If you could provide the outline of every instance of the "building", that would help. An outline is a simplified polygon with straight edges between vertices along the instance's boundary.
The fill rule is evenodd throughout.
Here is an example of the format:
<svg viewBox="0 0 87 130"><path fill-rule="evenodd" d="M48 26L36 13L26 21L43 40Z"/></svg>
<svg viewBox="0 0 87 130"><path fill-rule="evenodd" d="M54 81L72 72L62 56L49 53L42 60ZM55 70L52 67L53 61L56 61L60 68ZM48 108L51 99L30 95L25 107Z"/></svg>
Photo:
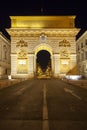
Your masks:
<svg viewBox="0 0 87 130"><path fill-rule="evenodd" d="M12 78L16 78L33 77L38 75L42 75L47 74L53 77L65 76L67 74L74 74L76 73L72 70L76 67L76 36L79 31L80 30L75 27L75 16L12 16L10 17L11 21L11 28L7 29L7 32L10 34L11 38L11 74ZM49 56L47 65L43 70L43 66L41 63L40 65L41 58L40 60L39 55L44 55L45 52L45 54L47 53L48 54L44 56L44 59L42 56L44 62L42 63L44 64L47 59Z"/></svg>
<svg viewBox="0 0 87 130"><path fill-rule="evenodd" d="M1 31L0 34L0 79L5 78L9 77L7 76L10 75L11 71L11 67L10 62L11 61L10 58L11 60L10 56L11 50L11 46L10 42L2 33Z"/></svg>
<svg viewBox="0 0 87 130"><path fill-rule="evenodd" d="M78 43L76 43L77 45L77 59L78 71L79 75L81 75L86 78L87 78L87 31L85 31L78 39L76 42Z"/></svg>

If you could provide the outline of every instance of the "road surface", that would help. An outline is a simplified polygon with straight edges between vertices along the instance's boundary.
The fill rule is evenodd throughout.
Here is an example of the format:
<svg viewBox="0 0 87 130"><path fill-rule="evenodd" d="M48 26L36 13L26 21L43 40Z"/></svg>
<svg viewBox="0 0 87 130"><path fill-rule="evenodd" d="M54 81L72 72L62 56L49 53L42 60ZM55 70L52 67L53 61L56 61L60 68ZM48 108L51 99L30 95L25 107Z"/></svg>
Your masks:
<svg viewBox="0 0 87 130"><path fill-rule="evenodd" d="M77 87L73 85L68 84L63 81L56 79L32 79L30 80L24 81L15 85L0 90L0 130L87 130L87 90L83 88Z"/></svg>

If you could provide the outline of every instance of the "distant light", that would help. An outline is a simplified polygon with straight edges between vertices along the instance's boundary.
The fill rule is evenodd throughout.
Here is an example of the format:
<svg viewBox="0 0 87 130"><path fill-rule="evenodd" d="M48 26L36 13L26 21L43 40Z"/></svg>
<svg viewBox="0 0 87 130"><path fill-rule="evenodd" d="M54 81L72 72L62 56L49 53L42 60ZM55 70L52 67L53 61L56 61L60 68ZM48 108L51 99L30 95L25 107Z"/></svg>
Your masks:
<svg viewBox="0 0 87 130"><path fill-rule="evenodd" d="M11 75L8 75L8 79L10 80L11 79Z"/></svg>
<svg viewBox="0 0 87 130"><path fill-rule="evenodd" d="M24 65L26 64L26 60L19 60L19 64Z"/></svg>
<svg viewBox="0 0 87 130"><path fill-rule="evenodd" d="M77 80L81 78L81 75L69 75L65 76L67 78L65 79Z"/></svg>
<svg viewBox="0 0 87 130"><path fill-rule="evenodd" d="M67 65L70 63L66 60L64 60L63 59L62 64Z"/></svg>

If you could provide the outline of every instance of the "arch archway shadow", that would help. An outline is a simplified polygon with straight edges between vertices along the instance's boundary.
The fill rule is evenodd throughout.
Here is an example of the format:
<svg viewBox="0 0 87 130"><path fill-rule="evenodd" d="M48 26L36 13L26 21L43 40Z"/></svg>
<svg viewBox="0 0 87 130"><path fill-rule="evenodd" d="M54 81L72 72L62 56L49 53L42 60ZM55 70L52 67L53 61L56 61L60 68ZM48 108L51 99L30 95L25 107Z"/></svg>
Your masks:
<svg viewBox="0 0 87 130"><path fill-rule="evenodd" d="M37 53L36 66L36 74L37 78L51 78L51 72L52 70L51 67L52 69L51 64L51 56L49 52L45 50L41 50Z"/></svg>

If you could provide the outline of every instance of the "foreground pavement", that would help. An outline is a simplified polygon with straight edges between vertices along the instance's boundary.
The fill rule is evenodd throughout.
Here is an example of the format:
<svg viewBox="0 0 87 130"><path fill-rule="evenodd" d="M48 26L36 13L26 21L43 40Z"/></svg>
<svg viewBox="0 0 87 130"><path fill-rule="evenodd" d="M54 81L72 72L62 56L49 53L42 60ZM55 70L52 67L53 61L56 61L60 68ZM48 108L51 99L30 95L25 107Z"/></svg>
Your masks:
<svg viewBox="0 0 87 130"><path fill-rule="evenodd" d="M1 89L0 92L0 130L49 130L87 130L87 90L83 88L73 85L57 79L34 79L30 80L24 81L9 87Z"/></svg>

